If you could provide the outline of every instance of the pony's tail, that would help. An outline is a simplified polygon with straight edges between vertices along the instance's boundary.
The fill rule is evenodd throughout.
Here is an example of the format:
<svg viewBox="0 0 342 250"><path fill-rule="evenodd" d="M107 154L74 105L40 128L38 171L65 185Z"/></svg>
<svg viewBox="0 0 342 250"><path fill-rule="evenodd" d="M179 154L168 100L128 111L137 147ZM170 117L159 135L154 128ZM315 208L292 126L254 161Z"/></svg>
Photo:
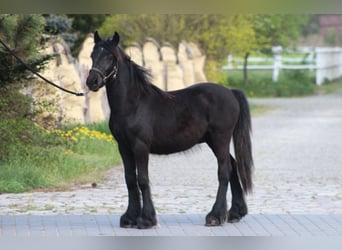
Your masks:
<svg viewBox="0 0 342 250"><path fill-rule="evenodd" d="M250 135L252 130L251 123L251 119L249 105L246 97L242 91L234 89L232 91L238 102L240 107L240 114L237 123L233 132L233 138L235 154L237 164L237 168L240 179L243 189L246 194L252 192L253 185L252 181L253 163L252 150L251 139Z"/></svg>

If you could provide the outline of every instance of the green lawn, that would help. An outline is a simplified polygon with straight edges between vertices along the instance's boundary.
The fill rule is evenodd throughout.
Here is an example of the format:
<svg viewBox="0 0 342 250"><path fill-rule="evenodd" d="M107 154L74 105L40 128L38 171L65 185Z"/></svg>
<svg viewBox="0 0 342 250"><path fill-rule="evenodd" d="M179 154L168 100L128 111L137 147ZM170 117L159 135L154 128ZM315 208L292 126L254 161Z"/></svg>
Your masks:
<svg viewBox="0 0 342 250"><path fill-rule="evenodd" d="M121 159L118 152L116 143L109 134L92 129L93 124L90 128L83 126L76 126L71 129L47 130L37 127L31 128L30 135L30 140L28 143L23 140L16 140L10 143L6 157L0 161L0 192L19 192L28 191L32 189L44 189L48 188L59 189L63 189L68 188L71 184L78 183L96 182L102 178L102 174L109 168L120 163Z"/></svg>

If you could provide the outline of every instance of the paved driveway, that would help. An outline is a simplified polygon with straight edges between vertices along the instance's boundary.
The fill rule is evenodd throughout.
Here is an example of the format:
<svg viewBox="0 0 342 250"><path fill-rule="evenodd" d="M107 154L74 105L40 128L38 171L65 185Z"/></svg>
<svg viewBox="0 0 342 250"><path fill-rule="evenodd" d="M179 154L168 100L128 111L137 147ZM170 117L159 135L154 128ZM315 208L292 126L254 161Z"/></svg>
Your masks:
<svg viewBox="0 0 342 250"><path fill-rule="evenodd" d="M296 214L300 213L311 214L342 214L342 91L334 94L302 98L268 99L251 99L252 103L269 105L273 108L265 114L253 118L253 143L255 166L254 194L248 196L249 212L253 214ZM210 210L215 198L217 187L217 171L216 160L206 145L200 145L186 152L168 156L151 156L150 163L150 169L153 197L158 214L204 214ZM38 192L19 194L0 194L0 214L102 214L123 213L126 207L127 195L121 167L115 167L108 172L108 179L104 182L98 182L98 187L93 189L88 185L65 192Z"/></svg>
<svg viewBox="0 0 342 250"><path fill-rule="evenodd" d="M319 213L328 214L332 213L341 214L342 208L342 90L336 94L303 98L258 100L252 101L256 103L269 104L275 107L274 111L262 116L253 119L254 123L254 146L256 171L255 172L255 195L250 198L250 206L251 212L260 213Z"/></svg>

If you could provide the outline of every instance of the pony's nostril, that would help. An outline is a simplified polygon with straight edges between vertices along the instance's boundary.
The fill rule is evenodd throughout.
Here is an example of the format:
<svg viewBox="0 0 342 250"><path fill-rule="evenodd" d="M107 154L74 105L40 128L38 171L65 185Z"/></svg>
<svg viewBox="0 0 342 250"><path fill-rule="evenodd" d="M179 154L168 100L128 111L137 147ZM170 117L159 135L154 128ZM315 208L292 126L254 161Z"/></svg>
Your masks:
<svg viewBox="0 0 342 250"><path fill-rule="evenodd" d="M99 85L95 83L92 83L89 88L93 91L97 91L99 89Z"/></svg>

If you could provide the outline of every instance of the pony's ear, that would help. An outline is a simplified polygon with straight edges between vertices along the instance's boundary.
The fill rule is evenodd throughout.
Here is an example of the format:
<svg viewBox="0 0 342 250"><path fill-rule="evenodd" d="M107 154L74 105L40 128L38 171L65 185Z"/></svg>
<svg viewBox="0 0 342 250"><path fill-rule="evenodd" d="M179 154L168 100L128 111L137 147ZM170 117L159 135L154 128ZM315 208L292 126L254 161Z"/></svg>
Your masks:
<svg viewBox="0 0 342 250"><path fill-rule="evenodd" d="M95 44L101 41L102 40L99 35L97 31L95 31L94 34L94 40Z"/></svg>
<svg viewBox="0 0 342 250"><path fill-rule="evenodd" d="M120 38L118 33L116 31L113 36L112 41L113 42L116 47L119 43Z"/></svg>

